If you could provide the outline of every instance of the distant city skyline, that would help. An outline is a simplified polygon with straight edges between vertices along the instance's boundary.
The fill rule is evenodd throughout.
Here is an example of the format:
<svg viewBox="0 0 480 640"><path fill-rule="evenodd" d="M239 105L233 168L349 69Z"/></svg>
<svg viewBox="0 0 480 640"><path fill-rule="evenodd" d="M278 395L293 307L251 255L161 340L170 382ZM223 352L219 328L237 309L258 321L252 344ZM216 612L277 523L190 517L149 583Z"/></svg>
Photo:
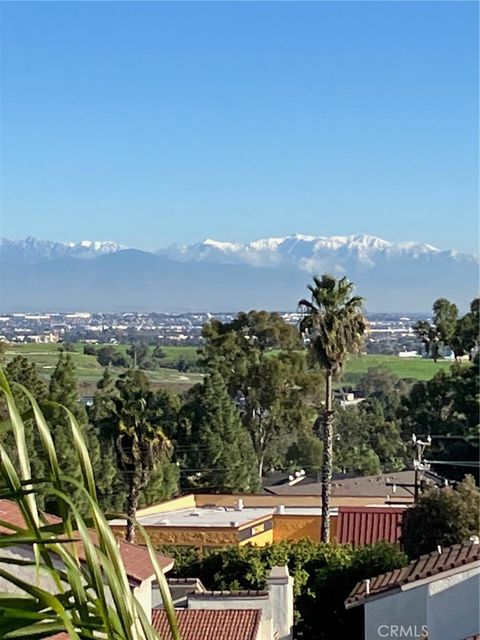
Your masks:
<svg viewBox="0 0 480 640"><path fill-rule="evenodd" d="M295 233L326 236L364 233L393 241L414 241L478 255L478 6L476 2L163 3L22 2L2 4L1 210L0 235L12 238L35 237L54 241L107 240L150 251L174 244L190 244L207 238L239 242Z"/></svg>

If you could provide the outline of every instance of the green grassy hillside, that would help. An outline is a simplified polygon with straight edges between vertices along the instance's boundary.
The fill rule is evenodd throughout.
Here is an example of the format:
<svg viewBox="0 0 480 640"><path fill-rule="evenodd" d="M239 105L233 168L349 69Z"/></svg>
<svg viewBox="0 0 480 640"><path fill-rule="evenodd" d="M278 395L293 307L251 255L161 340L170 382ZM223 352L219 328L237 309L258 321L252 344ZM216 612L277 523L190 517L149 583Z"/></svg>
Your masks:
<svg viewBox="0 0 480 640"><path fill-rule="evenodd" d="M437 363L419 358L400 358L396 356L370 355L363 355L350 359L347 363L342 382L354 386L359 376L372 367L382 367L405 379L426 380L432 378L435 373L450 366L451 362L441 361ZM44 378L48 379L54 369L58 356L58 344L26 344L24 345L13 345L6 351L6 361L10 360L15 354L21 354L35 362ZM93 393L95 385L102 375L102 368L98 363L95 357L83 354L83 344L77 343L75 347L75 352L71 354L76 367L82 393L86 394ZM163 367L146 372L155 387L165 387L177 390L184 390L202 379L202 373L180 372L172 368ZM190 363L194 363L199 359L197 347L189 346L161 347L166 356L161 362L166 365L172 365L180 360ZM115 345L116 349L125 355L128 345ZM120 375L124 370L119 368L114 370Z"/></svg>

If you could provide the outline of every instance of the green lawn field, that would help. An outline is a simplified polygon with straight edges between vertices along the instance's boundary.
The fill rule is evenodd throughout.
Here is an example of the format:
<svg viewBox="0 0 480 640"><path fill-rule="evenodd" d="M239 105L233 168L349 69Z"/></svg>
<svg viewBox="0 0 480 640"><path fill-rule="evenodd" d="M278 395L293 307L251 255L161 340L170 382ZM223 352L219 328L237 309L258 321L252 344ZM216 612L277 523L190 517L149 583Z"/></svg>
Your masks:
<svg viewBox="0 0 480 640"><path fill-rule="evenodd" d="M36 364L42 377L47 380L55 368L59 353L59 344L23 344L21 345L11 345L6 352L6 361L11 360L16 355L22 355ZM83 354L84 344L75 343L75 351L71 353L78 377L80 390L83 395L93 394L96 384L103 374L103 369L98 363L94 356ZM202 380L202 373L180 372L174 369L164 367L146 372L153 386L167 388L177 391L184 390ZM161 347L166 354L165 364L180 360L191 362L196 361L198 356L196 347L186 346L179 347ZM114 345L117 350L125 354L128 345ZM125 370L121 368L111 369L120 375ZM98 347L103 345L94 345Z"/></svg>
<svg viewBox="0 0 480 640"><path fill-rule="evenodd" d="M444 360L440 360L436 363L430 360L419 358L401 358L397 356L381 355L364 355L352 358L346 363L344 378L345 382L353 382L370 368L381 367L395 374L402 379L427 380L431 379L438 371L448 369L453 362Z"/></svg>
<svg viewBox="0 0 480 640"><path fill-rule="evenodd" d="M428 380L437 372L450 366L452 362L446 361L435 362L418 358L401 358L397 356L375 355L363 355L349 359L342 380L338 384L348 384L354 386L359 376L372 367L382 367L403 379ZM25 344L10 346L6 353L7 362L16 355L22 355L35 362L45 380L49 378L56 364L59 344ZM81 393L87 395L93 393L96 383L104 372L95 357L83 354L83 344L77 343L74 350L71 354L77 371ZM175 369L163 367L146 372L154 387L163 387L178 391L184 390L202 380L202 373L180 372ZM196 346L180 346L178 347L161 347L167 356L164 361L166 365L183 359L187 362L196 362L199 358ZM125 354L128 345L115 345L115 348ZM115 370L120 375L124 370L120 368Z"/></svg>

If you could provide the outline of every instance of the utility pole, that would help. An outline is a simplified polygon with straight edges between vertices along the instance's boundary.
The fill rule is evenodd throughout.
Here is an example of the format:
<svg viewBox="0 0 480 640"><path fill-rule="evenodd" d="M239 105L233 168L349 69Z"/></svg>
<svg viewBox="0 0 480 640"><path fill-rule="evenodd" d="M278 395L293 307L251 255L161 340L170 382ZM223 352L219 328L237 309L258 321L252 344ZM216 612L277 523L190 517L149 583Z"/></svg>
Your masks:
<svg viewBox="0 0 480 640"><path fill-rule="evenodd" d="M431 437L429 434L424 442L417 438L415 434L412 434L412 443L415 448L415 453L416 455L413 461L415 474L414 483L414 504L416 505L418 501L419 491L419 472L430 469L423 459L423 455L426 448L427 447L431 446Z"/></svg>

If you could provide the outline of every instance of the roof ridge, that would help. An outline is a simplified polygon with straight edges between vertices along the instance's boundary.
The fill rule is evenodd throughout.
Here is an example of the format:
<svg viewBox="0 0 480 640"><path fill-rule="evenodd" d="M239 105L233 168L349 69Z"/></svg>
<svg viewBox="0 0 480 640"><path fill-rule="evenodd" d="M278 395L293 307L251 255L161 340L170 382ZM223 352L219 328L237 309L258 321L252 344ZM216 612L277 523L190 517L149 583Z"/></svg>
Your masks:
<svg viewBox="0 0 480 640"><path fill-rule="evenodd" d="M472 540L464 543L458 543L444 548L441 552L435 551L421 556L403 567L369 578L368 594L365 580L358 582L349 595L345 602L347 606L359 603L368 598L402 586L409 583L413 583L453 569L480 561L480 545Z"/></svg>

